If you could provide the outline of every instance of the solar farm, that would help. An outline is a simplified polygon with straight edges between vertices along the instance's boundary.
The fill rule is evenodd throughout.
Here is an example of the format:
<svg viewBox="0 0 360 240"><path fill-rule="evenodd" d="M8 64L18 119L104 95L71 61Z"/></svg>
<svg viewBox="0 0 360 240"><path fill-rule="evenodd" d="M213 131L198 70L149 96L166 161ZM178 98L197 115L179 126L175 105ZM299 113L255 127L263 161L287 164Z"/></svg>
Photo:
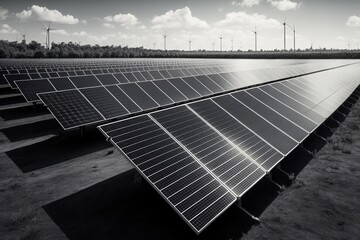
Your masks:
<svg viewBox="0 0 360 240"><path fill-rule="evenodd" d="M46 227L57 233L52 238L89 239L100 239L105 235L97 235L95 228L113 238L176 238L232 239L241 237L250 229L260 226L267 213L286 192L299 184L297 176L305 173L324 150L351 115L359 111L360 83L360 62L356 60L278 60L194 59L33 59L0 60L0 85L1 159L3 172L2 180L16 192L20 188L24 200L39 210L40 222L51 222ZM27 182L25 190L10 181L14 178ZM342 149L342 153L358 157L360 150ZM358 164L349 175L358 176ZM11 204L7 207L16 208L24 202ZM136 229L143 234L136 234L127 229ZM30 219L36 219L38 215L31 215ZM259 237L251 231L250 236Z"/></svg>

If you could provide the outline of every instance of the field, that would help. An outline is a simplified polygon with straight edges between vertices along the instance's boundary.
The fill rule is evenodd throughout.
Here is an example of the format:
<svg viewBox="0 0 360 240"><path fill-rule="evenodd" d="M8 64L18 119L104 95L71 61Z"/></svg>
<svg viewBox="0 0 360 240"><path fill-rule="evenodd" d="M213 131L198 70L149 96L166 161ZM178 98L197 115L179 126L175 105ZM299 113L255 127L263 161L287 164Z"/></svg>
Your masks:
<svg viewBox="0 0 360 240"><path fill-rule="evenodd" d="M137 172L130 163L111 143L107 142L100 132L94 126L86 128L85 136L81 137L79 129L65 132L48 111L42 106L37 106L36 112L31 105L24 104L22 96L2 87L1 92L3 102L0 105L0 234L2 239L250 239L360 239L360 206L359 197L360 187L358 183L360 175L360 103L358 99L346 116L333 115L337 121L330 119L324 123L335 128L333 133L326 127L322 126L301 145L281 162L282 169L291 175L290 178L276 167L272 172L273 179L281 188L265 177L242 198L242 207L261 219L260 223L253 220L234 204L198 236L178 216Z"/></svg>

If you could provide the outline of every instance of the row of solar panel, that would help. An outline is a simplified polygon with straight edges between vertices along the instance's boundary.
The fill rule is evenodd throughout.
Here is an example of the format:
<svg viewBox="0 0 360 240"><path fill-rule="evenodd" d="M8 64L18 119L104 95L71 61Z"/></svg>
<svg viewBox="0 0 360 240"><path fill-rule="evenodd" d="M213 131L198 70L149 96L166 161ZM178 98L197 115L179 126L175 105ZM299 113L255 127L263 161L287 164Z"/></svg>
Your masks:
<svg viewBox="0 0 360 240"><path fill-rule="evenodd" d="M91 80L87 79L81 82L76 82L76 80L84 80L81 78L71 81L78 89L40 94L38 94L39 97L55 116L59 121L64 129L68 129L98 122L151 110L205 97L230 91L245 87L251 84L258 84L273 80L292 76L292 71L286 72L291 68L284 68L284 71L279 71L279 69L257 70L246 72L225 73L205 75L193 77L174 78L154 81L148 81L108 86L102 86L99 82L95 82L96 79ZM23 82L32 86L18 86L23 94L29 99L35 97L33 93L46 90L53 91L54 89L49 83L45 89L43 83L41 86L33 85L39 81ZM64 113L54 108L54 105L61 106L68 109L72 114L63 115ZM57 83L53 82L54 87L58 84L63 88L66 81L61 80ZM76 104L81 104L82 110L75 111ZM90 84L90 87L83 88L85 83ZM31 89L27 94L26 89ZM70 81L65 85L71 85ZM89 113L84 114L83 110Z"/></svg>
<svg viewBox="0 0 360 240"><path fill-rule="evenodd" d="M167 71L173 72L173 75L180 70L184 71L191 70L195 75L220 72L226 71L223 69L227 69L228 72L235 68L220 66L215 67L204 67L198 68L192 67L184 68L176 67L172 68L168 68L165 70L161 69L157 69L154 67L130 68L122 69L123 68L104 69L100 69L80 71L66 71L62 72L42 73L20 74L3 75L6 79L6 80L13 89L17 88L15 82L22 80L34 80L48 78L53 78L73 76L97 75L101 74L114 73L121 73L128 74L133 73L140 74L137 81L145 80L164 79L163 75L171 77ZM148 72L155 72L153 73L158 75L155 76L149 76ZM159 70L161 74L157 74ZM144 74L146 76L140 76Z"/></svg>
<svg viewBox="0 0 360 240"><path fill-rule="evenodd" d="M16 64L12 61L10 62L8 61L4 62L0 60L0 70L10 70L8 71L17 70L22 71L32 69L40 69L37 71L44 71L43 69L47 69L46 71L53 71L50 69L65 68L69 68L69 70L83 70L97 68L95 67L114 66L125 67L130 66L132 67L137 66L141 66L174 65L181 65L187 66L190 64L199 64L209 62L219 62L224 60L206 59L182 59L176 58L178 59L118 59L110 61L103 61L95 60L92 62L84 61L84 59L80 59L76 61L72 62L62 62L57 59L56 61L51 61L50 62L48 58L43 64L39 64L35 62L33 58L27 62L33 64ZM21 73L20 71L16 73Z"/></svg>
<svg viewBox="0 0 360 240"><path fill-rule="evenodd" d="M190 81L189 85L196 90L203 85L206 86L197 92L200 93L201 97L225 91L229 91L240 87L244 87L269 81L296 76L323 69L318 66L296 65L285 66L269 69L254 70L237 72L227 73L232 68L224 67L218 67L196 68L182 69L156 70L150 71L107 74L101 74L89 76L43 79L33 81L29 80L15 81L17 87L28 102L34 102L39 101L37 94L54 91L71 89L88 87L103 86L133 82L138 82L176 78L180 77L187 79L186 77L195 77L196 80ZM205 74L211 75L216 73L224 73L220 75L226 80L214 80L215 84L208 80L209 77ZM197 83L198 79L201 83ZM227 81L231 83L229 86ZM210 91L206 91L207 87ZM196 84L196 86L191 85Z"/></svg>
<svg viewBox="0 0 360 240"><path fill-rule="evenodd" d="M195 231L199 233L234 202L236 197L240 197L262 178L328 117L342 104L359 85L358 71L346 68L346 70L334 70L327 74L320 73L279 83L271 84L204 100L121 121L104 125L99 127L106 137L127 156L137 169Z"/></svg>

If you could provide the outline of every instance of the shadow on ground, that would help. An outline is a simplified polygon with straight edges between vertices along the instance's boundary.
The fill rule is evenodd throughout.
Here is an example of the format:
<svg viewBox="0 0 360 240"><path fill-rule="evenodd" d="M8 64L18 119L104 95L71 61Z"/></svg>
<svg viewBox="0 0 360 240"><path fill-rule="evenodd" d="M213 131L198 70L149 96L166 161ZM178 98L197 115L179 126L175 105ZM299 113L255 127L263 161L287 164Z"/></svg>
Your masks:
<svg viewBox="0 0 360 240"><path fill-rule="evenodd" d="M49 112L46 107L45 107L42 105L36 105L35 110L33 105L26 105L26 106L13 108L5 109L1 110L0 113L0 117L5 121L18 119L30 117L38 116L46 114L50 113Z"/></svg>
<svg viewBox="0 0 360 240"><path fill-rule="evenodd" d="M12 142L39 137L51 134L59 134L63 131L62 130L58 122L54 119L50 119L46 120L33 123L12 127L4 129L1 130L8 139Z"/></svg>
<svg viewBox="0 0 360 240"><path fill-rule="evenodd" d="M101 133L95 128L88 128L83 139L80 135L80 131L76 130L68 132L63 132L59 135L44 141L24 147L19 148L6 152L8 156L24 173L32 171L59 163L101 150L111 147L112 145L108 143Z"/></svg>
<svg viewBox="0 0 360 240"><path fill-rule="evenodd" d="M217 219L198 237L149 184L145 180L139 183L134 182L135 170L133 169L74 194L49 204L43 207L48 214L67 236L71 239L157 239L224 239L237 238L241 237L243 231L247 231L253 223L250 218L234 205Z"/></svg>

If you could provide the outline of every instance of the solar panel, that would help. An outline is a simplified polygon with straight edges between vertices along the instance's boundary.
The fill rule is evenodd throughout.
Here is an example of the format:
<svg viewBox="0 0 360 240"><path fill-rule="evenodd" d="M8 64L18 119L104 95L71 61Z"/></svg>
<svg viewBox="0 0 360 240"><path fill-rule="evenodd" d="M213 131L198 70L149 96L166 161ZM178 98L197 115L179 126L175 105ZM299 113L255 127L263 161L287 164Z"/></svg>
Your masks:
<svg viewBox="0 0 360 240"><path fill-rule="evenodd" d="M103 115L105 119L109 119L126 115L129 113L120 103L120 102L115 99L104 87L92 87L94 88L90 88L80 89L80 91L97 110Z"/></svg>
<svg viewBox="0 0 360 240"><path fill-rule="evenodd" d="M200 82L194 77L186 77L182 78L184 82L185 82L199 93L202 97L204 96L208 96L212 94L214 94Z"/></svg>
<svg viewBox="0 0 360 240"><path fill-rule="evenodd" d="M269 85L265 85L260 87L259 88L267 94L281 102L291 108L311 119L313 121L318 124L321 124L324 119L321 115L313 111L304 105L300 103L279 91Z"/></svg>
<svg viewBox="0 0 360 240"><path fill-rule="evenodd" d="M142 111L140 107L125 94L119 87L115 85L116 86L106 86L106 89L127 109L129 113L135 113L140 112Z"/></svg>
<svg viewBox="0 0 360 240"><path fill-rule="evenodd" d="M78 90L67 90L63 91L48 93L43 93L38 95L64 129L69 129L85 125L90 124L96 123L105 120L100 114L85 98Z"/></svg>
<svg viewBox="0 0 360 240"><path fill-rule="evenodd" d="M160 127L146 115L134 118L105 125L99 127L104 134L121 150L144 177L192 228L195 232L199 233L221 213L237 200L227 189L202 167L196 159L195 159L175 141Z"/></svg>
<svg viewBox="0 0 360 240"><path fill-rule="evenodd" d="M117 84L119 83L116 79L112 74L102 74L100 75L96 75L97 79L104 85L108 85Z"/></svg>
<svg viewBox="0 0 360 240"><path fill-rule="evenodd" d="M153 99L161 106L164 106L169 105L174 103L169 97L168 95L167 95L158 88L153 82L148 81L146 82L140 82L136 84L141 88Z"/></svg>
<svg viewBox="0 0 360 240"><path fill-rule="evenodd" d="M131 73L124 73L124 75L129 81L130 82L137 82L138 81L135 76Z"/></svg>
<svg viewBox="0 0 360 240"><path fill-rule="evenodd" d="M287 106L283 103L268 95L264 92L257 88L253 88L246 91L254 97L259 100L264 104L268 106L285 117L299 126L308 132L312 132L317 126L317 124L308 118L292 109Z"/></svg>
<svg viewBox="0 0 360 240"><path fill-rule="evenodd" d="M128 83L130 84L124 84L118 85L121 90L131 99L144 111L156 108L160 107L159 106L148 94L141 89L138 85Z"/></svg>
<svg viewBox="0 0 360 240"><path fill-rule="evenodd" d="M54 87L51 85L47 79L41 79L37 80L29 80L15 81L16 86L17 86L25 98L27 102L33 102L41 100L37 97L37 93L42 92L46 92L55 91Z"/></svg>
<svg viewBox="0 0 360 240"><path fill-rule="evenodd" d="M207 122L219 131L222 135L228 139L235 145L244 152L246 156L260 165L267 171L270 171L279 162L283 159L283 156L259 137L248 129L247 127L236 120L230 115L211 100L205 100L188 105L193 110ZM221 174L227 169L234 166L237 163L234 158L222 165L215 170L215 174Z"/></svg>
<svg viewBox="0 0 360 240"><path fill-rule="evenodd" d="M200 82L208 89L213 93L219 93L225 91L221 87L208 77L206 75L202 75L200 76L195 76L196 79Z"/></svg>
<svg viewBox="0 0 360 240"><path fill-rule="evenodd" d="M160 73L159 71L149 71L149 74L156 80L164 79L164 78Z"/></svg>
<svg viewBox="0 0 360 240"><path fill-rule="evenodd" d="M202 96L187 84L180 78L175 78L173 79L169 79L168 81L175 87L184 95L189 99L192 99L199 98Z"/></svg>
<svg viewBox="0 0 360 240"><path fill-rule="evenodd" d="M161 80L157 81L154 81L153 83L172 99L175 103L180 102L188 100L187 99L181 92L166 80Z"/></svg>
<svg viewBox="0 0 360 240"><path fill-rule="evenodd" d="M300 142L305 139L309 134L304 130L299 127L273 110L262 103L244 91L243 91L232 94L233 98L234 97L246 106L263 118L292 138L296 141Z"/></svg>
<svg viewBox="0 0 360 240"><path fill-rule="evenodd" d="M146 81L146 80L143 75L139 72L133 72L134 76L139 80L137 81Z"/></svg>
<svg viewBox="0 0 360 240"><path fill-rule="evenodd" d="M141 73L146 80L154 80L152 76L146 71L142 71Z"/></svg>
<svg viewBox="0 0 360 240"><path fill-rule="evenodd" d="M212 74L207 76L211 79L218 85L223 89L227 91L229 91L235 89L235 86L233 85L223 78L218 74Z"/></svg>
<svg viewBox="0 0 360 240"><path fill-rule="evenodd" d="M129 82L126 77L125 77L123 73L115 73L117 74L113 74L117 80L121 83L129 83Z"/></svg>
<svg viewBox="0 0 360 240"><path fill-rule="evenodd" d="M5 74L4 76L6 80L9 84L11 87L11 88L15 89L16 87L16 85L14 81L19 80L25 80L30 79L30 78L29 74Z"/></svg>
<svg viewBox="0 0 360 240"><path fill-rule="evenodd" d="M246 190L265 175L265 171L261 168L226 139L203 121L184 105L179 107L151 114L158 122L198 159L212 172L216 174L219 179L238 196L243 195ZM215 170L229 161L234 161L235 165L225 169L221 173Z"/></svg>
<svg viewBox="0 0 360 240"><path fill-rule="evenodd" d="M183 72L181 70L177 69L170 69L168 70L167 70L170 75L174 78L183 77L185 76Z"/></svg>
<svg viewBox="0 0 360 240"><path fill-rule="evenodd" d="M88 76L70 77L69 78L74 85L78 88L91 87L97 86L101 86L101 84L96 78L94 75L90 75Z"/></svg>
<svg viewBox="0 0 360 240"><path fill-rule="evenodd" d="M67 78L50 78L49 80L52 85L59 91L62 90L75 89L75 87L71 81Z"/></svg>
<svg viewBox="0 0 360 240"><path fill-rule="evenodd" d="M240 102L230 95L224 96L213 98L214 102L215 102L236 119L246 126L259 136L276 149L280 151L284 155L288 154L293 148L297 146L297 142L284 133L279 130L259 116Z"/></svg>

